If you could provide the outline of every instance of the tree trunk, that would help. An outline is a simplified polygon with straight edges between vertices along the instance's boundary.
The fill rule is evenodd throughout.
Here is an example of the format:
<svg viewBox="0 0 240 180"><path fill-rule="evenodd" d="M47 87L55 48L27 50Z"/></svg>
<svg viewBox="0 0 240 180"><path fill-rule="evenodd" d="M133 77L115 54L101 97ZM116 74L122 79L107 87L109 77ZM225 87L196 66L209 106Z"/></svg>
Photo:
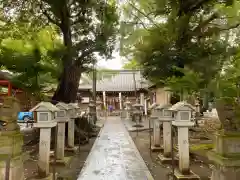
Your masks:
<svg viewBox="0 0 240 180"><path fill-rule="evenodd" d="M65 67L57 89L53 97L52 98L53 103L61 102L68 103L75 102L76 100L79 83L81 76L82 72L80 67L74 64L73 65L69 65L66 67Z"/></svg>
<svg viewBox="0 0 240 180"><path fill-rule="evenodd" d="M67 103L74 102L76 99L79 82L81 75L81 66L76 64L73 59L71 51L72 51L72 40L71 25L69 17L69 10L67 6L67 4L64 5L62 9L60 15L61 13L61 18L60 28L63 34L63 41L66 48L66 52L62 59L64 68L60 78L58 86L52 98L52 101L54 104L58 102L63 102Z"/></svg>

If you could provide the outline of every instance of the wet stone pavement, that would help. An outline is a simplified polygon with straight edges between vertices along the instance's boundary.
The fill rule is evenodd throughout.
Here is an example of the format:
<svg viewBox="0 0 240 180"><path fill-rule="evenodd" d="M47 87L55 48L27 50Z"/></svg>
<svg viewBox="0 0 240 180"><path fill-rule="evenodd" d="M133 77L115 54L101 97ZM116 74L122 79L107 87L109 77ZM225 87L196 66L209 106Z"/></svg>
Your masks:
<svg viewBox="0 0 240 180"><path fill-rule="evenodd" d="M106 121L98 137L95 142L82 170L77 180L154 180L150 173L146 165L136 147L128 132L119 117L109 117Z"/></svg>

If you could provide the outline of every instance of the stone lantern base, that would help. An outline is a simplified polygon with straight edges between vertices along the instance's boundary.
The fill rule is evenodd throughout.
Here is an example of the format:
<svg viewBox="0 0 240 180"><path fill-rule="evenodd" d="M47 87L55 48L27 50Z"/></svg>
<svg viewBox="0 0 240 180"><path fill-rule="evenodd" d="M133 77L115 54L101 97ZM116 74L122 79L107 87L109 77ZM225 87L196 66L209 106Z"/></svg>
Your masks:
<svg viewBox="0 0 240 180"><path fill-rule="evenodd" d="M17 179L20 180L24 180L24 175L23 160L22 153L23 137L20 131L1 131L0 134L0 179L5 179L6 165L7 160L9 160L10 161L9 180L13 180Z"/></svg>
<svg viewBox="0 0 240 180"><path fill-rule="evenodd" d="M240 132L219 132L214 136L216 136L215 143L215 147L213 151L208 152L208 156L209 160L213 161L215 165L215 167L213 170L211 180L225 180L229 179L234 180L239 180L240 174Z"/></svg>
<svg viewBox="0 0 240 180"><path fill-rule="evenodd" d="M164 155L165 154L161 152L158 156L159 159L162 164L170 164L174 163L176 166L178 164L179 160L177 157L173 156L173 161L171 155L168 156Z"/></svg>
<svg viewBox="0 0 240 180"><path fill-rule="evenodd" d="M177 169L175 170L174 171L174 178L180 180L200 180L200 177L191 171L190 172L189 174L184 174L184 175Z"/></svg>
<svg viewBox="0 0 240 180"><path fill-rule="evenodd" d="M162 152L163 150L163 146L156 146L152 145L151 147L151 151L154 152Z"/></svg>

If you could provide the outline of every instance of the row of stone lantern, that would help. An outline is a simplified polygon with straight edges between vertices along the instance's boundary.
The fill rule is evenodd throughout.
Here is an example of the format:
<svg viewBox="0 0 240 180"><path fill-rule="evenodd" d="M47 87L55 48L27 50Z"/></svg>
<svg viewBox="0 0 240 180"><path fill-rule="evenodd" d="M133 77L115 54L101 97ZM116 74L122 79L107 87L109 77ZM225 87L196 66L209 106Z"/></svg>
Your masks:
<svg viewBox="0 0 240 180"><path fill-rule="evenodd" d="M49 166L50 150L51 132L51 128L58 126L57 127L56 162L60 163L64 163L64 151L66 150L75 151L74 142L74 131L75 119L80 113L80 109L77 104L71 103L67 104L60 102L58 104L54 105L49 102L41 102L29 111L36 112L37 117L36 118L37 120L34 126L40 129L39 152L38 166L39 170L39 175L42 177L48 177L49 173ZM67 146L65 149L65 124L68 123L68 133Z"/></svg>
<svg viewBox="0 0 240 180"><path fill-rule="evenodd" d="M130 120L131 120L137 124L132 125L135 126L143 126L141 125L143 116L144 108L143 110L144 106L145 105L140 104L138 99L136 103L132 105L132 103L127 99L125 103L124 102L125 107L125 111L126 115L125 119L129 121Z"/></svg>
<svg viewBox="0 0 240 180"><path fill-rule="evenodd" d="M175 178L180 179L201 179L197 175L190 171L189 145L189 137L188 133L189 131L189 127L195 126L192 120L192 114L194 110L193 106L183 101L177 103L173 105L168 104L162 105L156 105L152 106L151 115L150 119L153 123L153 146L151 147L152 151L160 151L159 158L162 163L169 163L179 161L178 164L179 164L178 169L175 170L174 173ZM172 149L172 125L178 128L178 158L172 154L173 150ZM161 124L163 128L163 141L161 141Z"/></svg>

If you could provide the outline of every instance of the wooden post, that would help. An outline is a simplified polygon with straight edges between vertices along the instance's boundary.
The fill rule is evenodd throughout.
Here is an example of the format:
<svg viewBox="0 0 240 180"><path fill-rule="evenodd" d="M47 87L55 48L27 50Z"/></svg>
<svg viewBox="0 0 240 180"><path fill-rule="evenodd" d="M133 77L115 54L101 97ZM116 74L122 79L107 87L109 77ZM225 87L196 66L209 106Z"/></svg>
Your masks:
<svg viewBox="0 0 240 180"><path fill-rule="evenodd" d="M11 96L12 94L12 86L10 82L8 82L8 96Z"/></svg>

